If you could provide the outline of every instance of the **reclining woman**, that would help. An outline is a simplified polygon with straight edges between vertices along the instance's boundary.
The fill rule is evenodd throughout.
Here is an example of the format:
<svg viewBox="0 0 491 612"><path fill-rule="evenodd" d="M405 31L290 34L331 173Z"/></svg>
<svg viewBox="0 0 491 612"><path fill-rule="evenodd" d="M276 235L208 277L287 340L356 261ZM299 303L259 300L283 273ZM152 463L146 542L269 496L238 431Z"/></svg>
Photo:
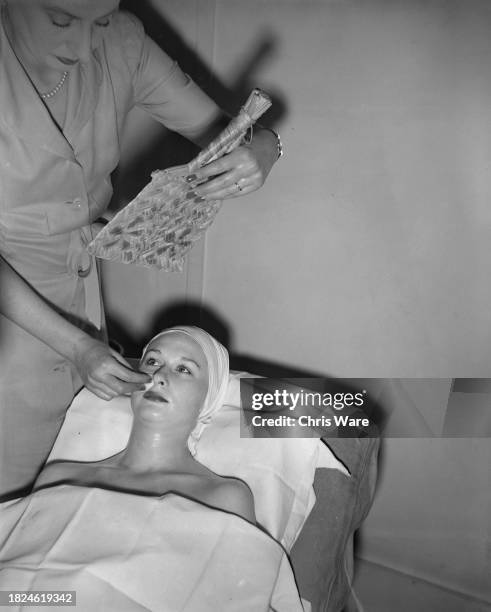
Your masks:
<svg viewBox="0 0 491 612"><path fill-rule="evenodd" d="M126 449L108 459L89 463L58 461L48 464L37 480L35 489L64 483L108 489L145 495L161 495L172 492L210 506L236 514L251 522L255 522L253 496L247 485L238 479L219 476L195 460L196 446L203 429L223 403L227 389L229 374L228 354L225 348L206 332L196 327L178 327L168 329L155 336L144 349L139 369L152 377L145 390L132 393L133 424Z"/></svg>
<svg viewBox="0 0 491 612"><path fill-rule="evenodd" d="M105 460L93 462L54 461L44 468L31 495L0 504L0 589L75 592L78 612L161 610L204 612L253 610L257 612L300 612L304 610L286 552L279 543L255 525L254 503L250 488L239 479L219 476L194 459L199 438L212 417L224 402L229 378L227 350L200 328L178 327L166 330L152 339L143 352L140 369L152 377L145 390L133 392L131 401L134 418L127 446L123 451Z"/></svg>
<svg viewBox="0 0 491 612"><path fill-rule="evenodd" d="M227 350L200 328L178 327L166 330L152 339L143 352L140 369L152 377L145 390L133 392L131 403L134 416L127 447L121 452L105 460L94 462L53 461L41 472L34 491L28 496L0 504L0 589L76 592L76 605L79 612L161 610L195 612L237 611L242 610L300 612L304 610L286 552L276 541L255 525L254 505L251 491L240 479L218 476L195 460L196 446L203 430L224 401L229 379Z"/></svg>

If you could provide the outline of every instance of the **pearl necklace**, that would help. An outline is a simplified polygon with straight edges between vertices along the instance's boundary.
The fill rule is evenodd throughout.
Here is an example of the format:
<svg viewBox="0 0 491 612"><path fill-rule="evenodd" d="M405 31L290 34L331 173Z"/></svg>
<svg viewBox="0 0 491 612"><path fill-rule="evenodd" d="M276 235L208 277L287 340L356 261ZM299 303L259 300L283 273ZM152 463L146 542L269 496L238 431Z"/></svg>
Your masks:
<svg viewBox="0 0 491 612"><path fill-rule="evenodd" d="M64 71L60 80L54 88L48 92L44 93L40 93L41 98L45 100L49 99L55 96L62 88L68 76L68 71Z"/></svg>

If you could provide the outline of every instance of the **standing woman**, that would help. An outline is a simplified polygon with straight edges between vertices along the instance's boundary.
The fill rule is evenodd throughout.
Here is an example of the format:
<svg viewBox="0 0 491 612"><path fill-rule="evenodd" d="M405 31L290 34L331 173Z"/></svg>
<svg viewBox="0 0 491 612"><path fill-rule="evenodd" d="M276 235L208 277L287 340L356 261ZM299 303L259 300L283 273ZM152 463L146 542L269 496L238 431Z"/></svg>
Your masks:
<svg viewBox="0 0 491 612"><path fill-rule="evenodd" d="M84 248L93 237L92 223L105 211L112 193L110 175L119 162L121 135L126 115L132 107L139 106L164 125L202 146L220 131L221 111L144 32L140 22L130 14L119 12L119 0L8 0L1 5L0 47L0 499L26 493L46 459L74 394L84 384L104 400L142 388L148 377L135 371L100 339L104 321L96 265ZM199 175L211 179L195 191L205 199L223 199L249 193L261 186L279 155L277 136L268 130L256 130L252 141L199 171Z"/></svg>

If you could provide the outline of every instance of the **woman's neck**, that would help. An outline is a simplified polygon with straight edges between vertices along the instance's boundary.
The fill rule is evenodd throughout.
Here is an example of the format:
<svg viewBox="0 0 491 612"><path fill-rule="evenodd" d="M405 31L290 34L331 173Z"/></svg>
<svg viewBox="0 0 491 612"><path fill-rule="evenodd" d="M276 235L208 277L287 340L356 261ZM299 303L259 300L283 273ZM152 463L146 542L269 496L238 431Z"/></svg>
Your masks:
<svg viewBox="0 0 491 612"><path fill-rule="evenodd" d="M144 423L136 421L133 425L128 443L119 460L119 464L132 471L139 472L173 471L177 470L181 471L188 463L192 465L194 461L187 446L188 431L165 430L161 429L153 424Z"/></svg>

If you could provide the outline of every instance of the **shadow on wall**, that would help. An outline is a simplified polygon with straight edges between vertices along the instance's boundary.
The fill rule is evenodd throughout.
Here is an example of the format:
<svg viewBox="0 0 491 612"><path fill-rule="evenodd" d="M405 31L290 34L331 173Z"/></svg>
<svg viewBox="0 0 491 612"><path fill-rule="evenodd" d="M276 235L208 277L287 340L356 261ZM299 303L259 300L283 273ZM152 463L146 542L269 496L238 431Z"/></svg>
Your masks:
<svg viewBox="0 0 491 612"><path fill-rule="evenodd" d="M227 348L230 354L230 367L234 370L243 370L266 377L289 378L326 378L326 373L315 372L297 368L284 363L268 361L253 356L234 353L232 349L233 343L233 334L229 325L211 308L204 307L200 302L175 302L164 307L149 324L145 333L138 337L131 336L124 324L119 323L114 317L108 316L107 323L109 335L116 345L123 347L124 356L133 357L140 355L142 349L149 339L164 329L178 325L194 325L205 329Z"/></svg>
<svg viewBox="0 0 491 612"><path fill-rule="evenodd" d="M257 45L244 60L232 85L226 87L221 80L213 74L210 68L185 41L161 13L144 0L122 0L120 9L130 11L141 20L147 33L167 54L176 59L183 70L223 109L232 115L236 115L240 106L244 103L252 89L258 85L255 78L264 62L276 52L277 44L273 33L267 30L262 34ZM114 193L111 208L116 211L123 203L129 202L144 186L153 170L189 162L197 154L197 147L177 134L165 131L162 137L152 142L151 146L125 169L124 175L116 170L113 175ZM262 124L268 127L275 125L286 113L286 103L282 93L266 88L273 101L273 105L262 120Z"/></svg>

